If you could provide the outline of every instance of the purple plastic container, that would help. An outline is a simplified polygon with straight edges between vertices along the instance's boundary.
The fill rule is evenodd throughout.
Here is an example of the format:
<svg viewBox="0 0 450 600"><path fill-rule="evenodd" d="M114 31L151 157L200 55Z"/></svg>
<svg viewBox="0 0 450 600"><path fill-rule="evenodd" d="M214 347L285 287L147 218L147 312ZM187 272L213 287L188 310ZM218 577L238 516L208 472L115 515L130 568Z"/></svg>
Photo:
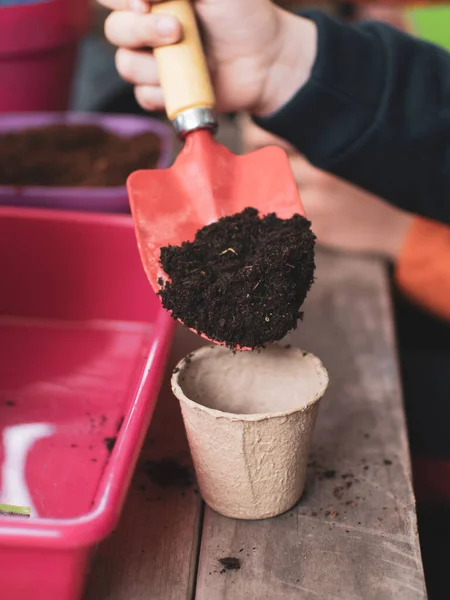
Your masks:
<svg viewBox="0 0 450 600"><path fill-rule="evenodd" d="M55 124L95 124L121 136L128 137L147 132L152 132L159 136L161 141L161 152L157 168L168 168L172 162L174 148L173 143L173 135L171 127L155 119L140 116L69 112L67 113L29 113L0 115L0 134L36 127L40 127ZM36 208L45 208L107 213L129 213L129 205L127 192L125 186L87 188L34 186L2 186L0 181L0 205Z"/></svg>

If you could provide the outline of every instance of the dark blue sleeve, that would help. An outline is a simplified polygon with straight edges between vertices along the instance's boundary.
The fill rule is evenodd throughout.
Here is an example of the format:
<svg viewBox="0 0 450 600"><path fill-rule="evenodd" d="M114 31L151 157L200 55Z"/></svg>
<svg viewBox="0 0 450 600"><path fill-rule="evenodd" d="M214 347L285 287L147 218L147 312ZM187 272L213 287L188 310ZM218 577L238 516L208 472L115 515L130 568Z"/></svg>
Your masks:
<svg viewBox="0 0 450 600"><path fill-rule="evenodd" d="M418 40L382 23L371 22L347 25L316 11L304 11L302 15L315 21L318 28L318 54L309 80L286 105L276 113L265 118L254 118L257 124L290 142L315 165L362 187L404 209L450 223L450 54L434 45Z"/></svg>

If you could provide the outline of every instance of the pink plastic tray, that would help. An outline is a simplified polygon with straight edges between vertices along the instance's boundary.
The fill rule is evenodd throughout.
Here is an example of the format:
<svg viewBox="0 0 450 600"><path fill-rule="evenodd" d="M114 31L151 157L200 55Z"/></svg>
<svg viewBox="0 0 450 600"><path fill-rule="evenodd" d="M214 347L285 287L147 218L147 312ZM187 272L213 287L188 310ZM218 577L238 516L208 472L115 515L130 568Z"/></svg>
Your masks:
<svg viewBox="0 0 450 600"><path fill-rule="evenodd" d="M141 266L131 219L126 216L108 216L0 207L0 502L31 506L32 516L28 519L3 517L0 521L0 600L75 600L81 597L91 549L116 526L138 454L154 408L173 331L172 321L149 286Z"/></svg>
<svg viewBox="0 0 450 600"><path fill-rule="evenodd" d="M161 143L161 151L157 168L166 168L171 165L173 156L173 134L171 128L164 123L152 118L141 116L67 112L69 113L27 113L0 115L0 134L36 127L40 127L57 123L76 124L95 124L121 136L127 137L147 132L151 132L159 136ZM89 188L30 186L20 187L4 186L0 185L0 205L7 205L16 207L47 208L95 212L122 213L129 213L128 193L125 186Z"/></svg>

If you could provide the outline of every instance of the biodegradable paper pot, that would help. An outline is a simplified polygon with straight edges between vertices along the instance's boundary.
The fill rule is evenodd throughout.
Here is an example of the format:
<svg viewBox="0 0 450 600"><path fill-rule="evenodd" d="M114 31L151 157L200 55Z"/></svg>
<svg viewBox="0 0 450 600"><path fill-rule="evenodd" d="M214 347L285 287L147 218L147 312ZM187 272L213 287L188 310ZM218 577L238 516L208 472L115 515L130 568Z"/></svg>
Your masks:
<svg viewBox="0 0 450 600"><path fill-rule="evenodd" d="M318 358L299 349L274 345L261 352L239 352L235 354L227 348L216 346L203 347L183 359L174 371L172 378L172 388L180 403L191 452L202 496L208 505L225 516L244 519L261 519L276 516L290 509L300 498L304 489L309 449L320 400L328 386L328 373Z"/></svg>

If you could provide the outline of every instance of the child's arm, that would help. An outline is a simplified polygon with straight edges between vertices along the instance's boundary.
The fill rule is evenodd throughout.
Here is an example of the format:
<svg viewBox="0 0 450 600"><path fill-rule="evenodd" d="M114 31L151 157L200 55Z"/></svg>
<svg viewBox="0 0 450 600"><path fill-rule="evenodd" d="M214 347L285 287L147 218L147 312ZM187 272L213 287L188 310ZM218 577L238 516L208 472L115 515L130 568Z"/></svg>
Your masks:
<svg viewBox="0 0 450 600"><path fill-rule="evenodd" d="M284 107L270 117L256 120L264 128L286 139L307 156L312 163L360 186L402 208L450 223L450 54L430 44L419 41L384 24L371 22L347 26L317 11L304 13L316 22L319 34L318 54L309 81Z"/></svg>

